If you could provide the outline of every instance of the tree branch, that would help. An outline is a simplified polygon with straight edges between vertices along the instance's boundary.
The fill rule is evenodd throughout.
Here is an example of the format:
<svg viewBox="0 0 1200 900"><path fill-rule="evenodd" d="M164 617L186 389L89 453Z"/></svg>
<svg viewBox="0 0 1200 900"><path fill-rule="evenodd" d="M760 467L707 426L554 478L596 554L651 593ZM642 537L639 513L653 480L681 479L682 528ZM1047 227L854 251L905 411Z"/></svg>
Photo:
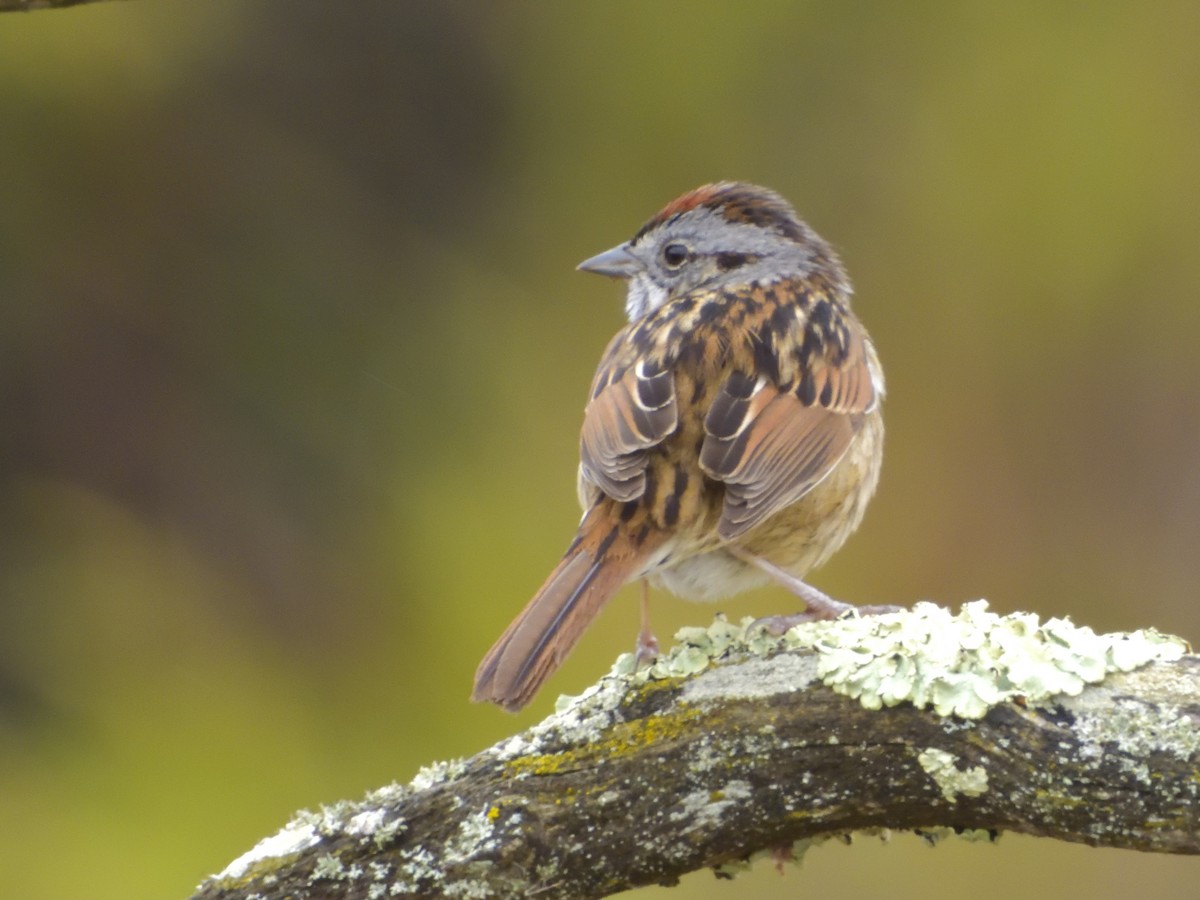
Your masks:
<svg viewBox="0 0 1200 900"><path fill-rule="evenodd" d="M304 814L200 886L194 898L601 897L635 886L673 881L704 866L729 874L752 855L776 848L803 849L813 842L862 829L917 829L932 837L949 830L983 838L1007 830L1083 843L1169 853L1200 853L1200 660L1179 640L1149 632L1100 636L1059 619L1040 624L1031 614L996 617L979 601L955 616L928 603L901 614L802 625L780 640L718 620L711 628L681 631L683 644L649 670L635 671L624 657L611 675L537 726L467 759L428 767L410 785L386 787L359 801Z"/></svg>

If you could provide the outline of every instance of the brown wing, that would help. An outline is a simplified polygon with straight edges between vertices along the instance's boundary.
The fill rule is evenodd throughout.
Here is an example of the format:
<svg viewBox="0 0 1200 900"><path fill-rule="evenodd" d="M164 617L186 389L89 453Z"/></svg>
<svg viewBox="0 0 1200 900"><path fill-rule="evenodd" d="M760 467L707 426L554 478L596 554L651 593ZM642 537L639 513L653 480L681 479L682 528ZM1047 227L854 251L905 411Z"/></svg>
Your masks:
<svg viewBox="0 0 1200 900"><path fill-rule="evenodd" d="M799 500L828 475L847 450L865 415L878 401L862 336L853 329L846 355L839 365L819 364L806 370L797 384L787 391L761 377L757 379L739 372L730 376L718 392L705 419L706 436L701 450L700 465L707 475L726 484L726 494L718 532L725 541L741 536L783 508Z"/></svg>
<svg viewBox="0 0 1200 900"><path fill-rule="evenodd" d="M646 450L662 441L678 427L678 410L673 376L671 371L643 358L621 362L623 331L610 346L593 383L592 398L586 408L581 437L580 478L598 488L606 495L623 502L640 497L645 489Z"/></svg>

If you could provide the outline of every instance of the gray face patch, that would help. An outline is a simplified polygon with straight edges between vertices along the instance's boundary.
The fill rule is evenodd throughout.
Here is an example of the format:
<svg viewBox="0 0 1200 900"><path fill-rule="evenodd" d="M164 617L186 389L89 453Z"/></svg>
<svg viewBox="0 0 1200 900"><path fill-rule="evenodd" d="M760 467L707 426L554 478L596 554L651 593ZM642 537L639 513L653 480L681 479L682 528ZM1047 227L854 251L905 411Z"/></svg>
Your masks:
<svg viewBox="0 0 1200 900"><path fill-rule="evenodd" d="M765 283L788 277L806 277L815 269L836 258L827 244L806 226L800 225L803 241L755 224L730 222L717 209L699 208L681 214L638 236L628 249L640 268L629 277L626 312L630 322L644 317L676 297L701 289L718 289L726 285ZM850 291L835 263L831 268L844 289Z"/></svg>

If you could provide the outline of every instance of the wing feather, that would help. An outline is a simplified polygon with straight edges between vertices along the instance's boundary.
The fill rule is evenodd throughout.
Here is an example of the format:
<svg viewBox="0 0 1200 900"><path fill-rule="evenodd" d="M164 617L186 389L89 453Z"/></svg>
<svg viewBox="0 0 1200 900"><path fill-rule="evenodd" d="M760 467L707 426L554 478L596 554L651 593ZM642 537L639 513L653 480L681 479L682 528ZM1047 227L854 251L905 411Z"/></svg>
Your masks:
<svg viewBox="0 0 1200 900"><path fill-rule="evenodd" d="M671 435L678 426L678 406L672 372L644 359L626 367L618 376L602 371L597 377L592 399L587 406L581 436L581 477L614 499L624 502L640 497L645 489L646 451Z"/></svg>
<svg viewBox="0 0 1200 900"><path fill-rule="evenodd" d="M738 372L729 377L718 392L705 419L706 436L701 449L700 466L708 476L726 484L726 494L718 532L723 541L738 538L808 493L828 475L845 454L866 415L878 401L862 335L855 329L838 366L821 359L790 390Z"/></svg>

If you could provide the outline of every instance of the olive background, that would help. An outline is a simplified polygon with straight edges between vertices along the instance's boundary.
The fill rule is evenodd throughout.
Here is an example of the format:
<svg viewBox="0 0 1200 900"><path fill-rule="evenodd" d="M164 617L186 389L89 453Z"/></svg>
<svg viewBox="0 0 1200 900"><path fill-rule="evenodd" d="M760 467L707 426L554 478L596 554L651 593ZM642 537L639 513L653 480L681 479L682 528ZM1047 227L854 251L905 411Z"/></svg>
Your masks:
<svg viewBox="0 0 1200 900"><path fill-rule="evenodd" d="M1026 609L1112 631L1152 625L1200 641L1200 249L1199 5L1188 3L607 2L603 4L238 0L167 0L0 16L0 834L0 883L13 898L182 897L294 812L412 776L423 762L472 753L550 712L555 694L582 690L635 640L636 591L619 595L534 705L516 718L466 701L476 661L550 569L574 531L577 433L593 364L622 319L621 286L573 271L575 263L624 239L673 196L711 179L744 178L779 189L842 254L888 375L888 443L881 489L859 533L812 581L835 596L870 603L988 599L999 612ZM996 846L947 841L932 851L911 834L820 846L782 878L765 862L732 884L694 873L664 897L695 897L1195 897L1197 862L1004 836ZM655 595L656 631L794 608L781 590L763 590L710 608Z"/></svg>

